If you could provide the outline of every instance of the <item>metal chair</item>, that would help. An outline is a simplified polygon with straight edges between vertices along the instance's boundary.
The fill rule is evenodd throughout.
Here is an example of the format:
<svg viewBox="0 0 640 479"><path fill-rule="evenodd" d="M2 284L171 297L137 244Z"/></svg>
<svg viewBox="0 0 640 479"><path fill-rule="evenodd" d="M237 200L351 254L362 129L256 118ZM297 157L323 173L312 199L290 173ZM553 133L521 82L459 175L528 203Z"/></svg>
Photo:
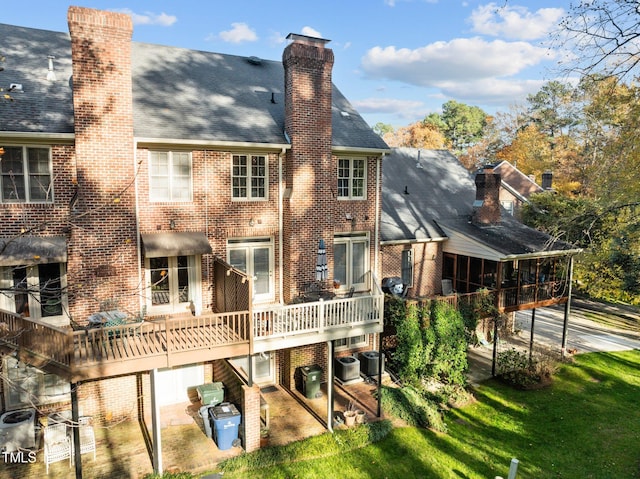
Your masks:
<svg viewBox="0 0 640 479"><path fill-rule="evenodd" d="M45 426L44 430L44 456L47 475L49 471L49 464L67 459L69 460L69 466L72 466L73 456L73 451L72 442L67 433L67 425L63 423L56 423Z"/></svg>

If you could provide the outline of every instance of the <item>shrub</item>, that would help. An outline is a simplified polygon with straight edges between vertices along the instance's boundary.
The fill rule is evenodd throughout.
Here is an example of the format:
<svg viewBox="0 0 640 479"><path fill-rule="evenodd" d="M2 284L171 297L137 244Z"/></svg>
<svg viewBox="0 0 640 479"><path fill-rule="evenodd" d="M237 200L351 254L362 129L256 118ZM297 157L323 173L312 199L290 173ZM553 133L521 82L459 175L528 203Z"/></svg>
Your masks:
<svg viewBox="0 0 640 479"><path fill-rule="evenodd" d="M532 388L535 386L548 384L557 370L557 362L548 354L540 353L533 355L530 360L526 351L520 351L515 348L510 348L509 350L498 353L496 367L498 376L504 381L516 387L526 389Z"/></svg>
<svg viewBox="0 0 640 479"><path fill-rule="evenodd" d="M430 428L439 432L445 432L447 430L439 404L434 401L429 399L419 390L411 386L406 386L402 388L388 387L383 387L381 391L381 404L385 411L392 415L401 419L411 426Z"/></svg>

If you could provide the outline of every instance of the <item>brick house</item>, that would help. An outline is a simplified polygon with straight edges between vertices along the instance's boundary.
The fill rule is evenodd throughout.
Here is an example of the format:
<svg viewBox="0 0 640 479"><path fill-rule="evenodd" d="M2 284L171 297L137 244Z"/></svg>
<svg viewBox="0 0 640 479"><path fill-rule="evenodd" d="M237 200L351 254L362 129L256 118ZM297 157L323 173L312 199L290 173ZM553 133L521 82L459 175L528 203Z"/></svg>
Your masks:
<svg viewBox="0 0 640 479"><path fill-rule="evenodd" d="M294 389L296 372L303 366L317 364L322 368L322 381L332 385L334 358L377 348L382 322L381 264L379 254L381 167L387 148L330 80L334 54L323 39L291 34L281 62L131 42L132 22L127 15L71 6L68 11L69 34L0 24L3 45L22 45L7 52L1 81L12 87L7 101L0 103L1 190L0 219L4 226L0 241L1 321L9 332L30 331L1 337L5 377L15 384L29 375L36 378L27 392L3 380L2 411L24 407L35 401L43 413L76 405L80 413L107 422L116 418L134 418L151 409L154 429L158 429L157 406L187 400L187 391L208 381L224 381L226 397L243 411L243 446L248 452L259 447L260 387L275 384Z"/></svg>
<svg viewBox="0 0 640 479"><path fill-rule="evenodd" d="M520 218L520 211L523 205L529 202L530 195L552 189L552 172L546 172L542 174L542 185L538 184L533 176L525 175L518 168L507 161L503 160L493 166L493 172L501 175L500 203L505 210L517 218Z"/></svg>
<svg viewBox="0 0 640 479"><path fill-rule="evenodd" d="M501 206L503 186L502 176L489 166L471 175L452 153L445 150L420 150L409 148L396 148L386 157L382 183L381 256L383 277L400 277L407 296L418 298L444 296L452 302L471 300L478 290L486 289L494 295L497 308L504 313L570 303L572 259L580 250L571 245L522 224Z"/></svg>

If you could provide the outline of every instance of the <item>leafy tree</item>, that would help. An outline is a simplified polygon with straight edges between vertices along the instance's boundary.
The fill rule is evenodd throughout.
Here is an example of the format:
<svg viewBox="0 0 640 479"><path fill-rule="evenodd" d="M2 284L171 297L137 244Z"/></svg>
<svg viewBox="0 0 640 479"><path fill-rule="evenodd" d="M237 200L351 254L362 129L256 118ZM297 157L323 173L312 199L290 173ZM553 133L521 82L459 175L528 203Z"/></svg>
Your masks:
<svg viewBox="0 0 640 479"><path fill-rule="evenodd" d="M382 137L389 133L393 133L394 129L392 125L379 122L374 125L373 130L375 133Z"/></svg>
<svg viewBox="0 0 640 479"><path fill-rule="evenodd" d="M428 149L439 149L446 148L447 144L446 139L438 127L423 121L419 121L406 127L402 127L394 131L386 133L383 138L388 145L392 147L408 147Z"/></svg>
<svg viewBox="0 0 640 479"><path fill-rule="evenodd" d="M481 139L483 135L483 131L487 123L487 115L481 108L460 103L454 100L450 100L444 104L442 114L438 115L434 113L425 118L425 121L439 127L455 153L462 153Z"/></svg>

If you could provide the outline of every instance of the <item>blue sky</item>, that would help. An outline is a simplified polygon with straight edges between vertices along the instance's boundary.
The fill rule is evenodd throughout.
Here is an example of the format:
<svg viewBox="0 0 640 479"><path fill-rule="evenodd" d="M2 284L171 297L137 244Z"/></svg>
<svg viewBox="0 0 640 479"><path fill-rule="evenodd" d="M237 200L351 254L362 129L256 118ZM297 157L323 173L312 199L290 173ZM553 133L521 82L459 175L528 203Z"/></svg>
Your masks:
<svg viewBox="0 0 640 479"><path fill-rule="evenodd" d="M557 78L555 68L560 52L546 46L569 4L569 0L366 0L325 0L316 2L280 0L243 0L227 1L209 0L155 1L82 0L72 3L56 0L27 0L1 9L0 23L67 32L66 14L69 4L131 13L134 23L133 40L245 56L254 56L280 61L288 33L302 33L329 39L335 56L333 80L371 126L378 122L389 123L396 127L407 125L441 109L443 102L453 100L481 107L487 112L506 111L514 104L523 105L527 94L537 92L544 82Z"/></svg>

